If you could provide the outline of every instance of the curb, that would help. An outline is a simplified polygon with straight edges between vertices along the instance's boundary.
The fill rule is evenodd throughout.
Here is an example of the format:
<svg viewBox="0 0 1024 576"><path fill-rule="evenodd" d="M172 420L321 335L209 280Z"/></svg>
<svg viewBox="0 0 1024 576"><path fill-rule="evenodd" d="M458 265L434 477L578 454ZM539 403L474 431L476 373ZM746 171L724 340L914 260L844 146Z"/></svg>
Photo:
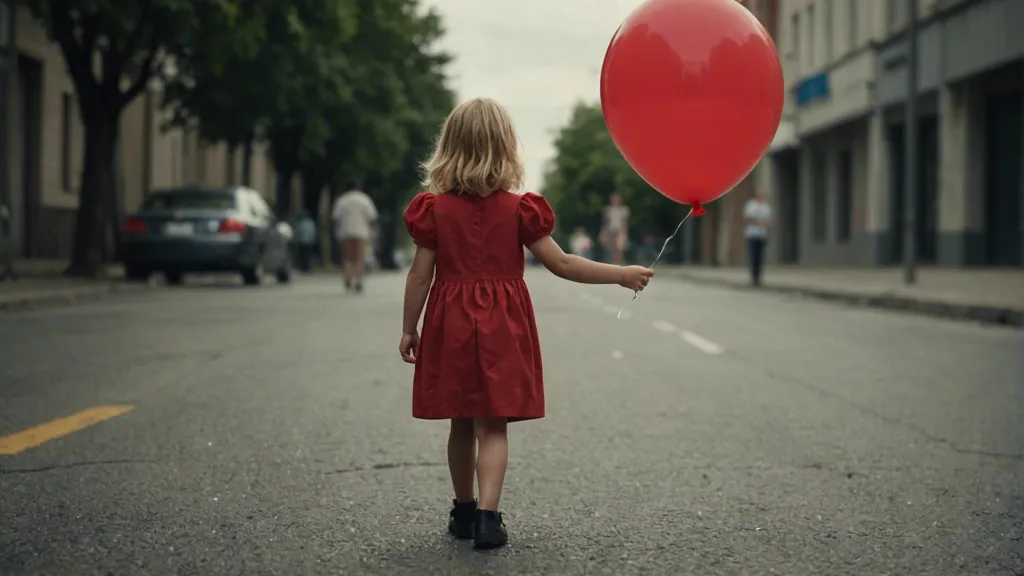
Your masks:
<svg viewBox="0 0 1024 576"><path fill-rule="evenodd" d="M39 295L27 294L0 301L0 314L33 311L51 308L73 306L79 304L101 300L113 294L125 292L140 292L149 288L145 285L127 285L116 282L112 282L107 285L80 289L70 289L61 293Z"/></svg>
<svg viewBox="0 0 1024 576"><path fill-rule="evenodd" d="M910 297L884 293L875 295L846 293L823 289L795 286L763 285L759 288L730 281L700 277L682 272L674 272L671 277L680 280L697 284L710 285L745 291L765 291L796 295L857 306L905 312L934 317L965 321L973 321L989 325L1017 328L1024 327L1024 310L994 306L959 304L930 300L923 300Z"/></svg>

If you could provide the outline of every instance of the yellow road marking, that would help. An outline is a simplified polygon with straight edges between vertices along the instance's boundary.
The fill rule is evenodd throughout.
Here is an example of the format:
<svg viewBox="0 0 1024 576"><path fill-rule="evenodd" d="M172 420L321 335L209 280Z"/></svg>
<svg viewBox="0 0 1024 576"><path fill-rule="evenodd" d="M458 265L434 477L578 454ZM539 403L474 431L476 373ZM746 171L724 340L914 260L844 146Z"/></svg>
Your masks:
<svg viewBox="0 0 1024 576"><path fill-rule="evenodd" d="M15 455L31 448L37 447L47 442L73 433L109 419L131 411L134 407L124 405L116 406L101 406L93 407L71 415L0 438L0 455Z"/></svg>

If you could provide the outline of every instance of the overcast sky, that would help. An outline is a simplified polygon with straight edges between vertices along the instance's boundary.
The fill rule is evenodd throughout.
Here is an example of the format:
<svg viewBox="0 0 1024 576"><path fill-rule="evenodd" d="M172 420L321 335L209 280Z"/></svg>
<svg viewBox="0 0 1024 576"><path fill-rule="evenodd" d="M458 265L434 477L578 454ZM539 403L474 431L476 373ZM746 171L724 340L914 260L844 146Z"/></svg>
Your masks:
<svg viewBox="0 0 1024 576"><path fill-rule="evenodd" d="M435 6L444 16L448 32L442 46L456 58L451 68L453 85L460 100L476 97L492 97L503 103L510 111L523 144L527 174L527 190L537 191L542 181L544 163L552 156L553 132L566 122L574 104L579 101L597 102L599 98L599 73L606 46L619 25L642 0L425 0L426 4Z"/></svg>

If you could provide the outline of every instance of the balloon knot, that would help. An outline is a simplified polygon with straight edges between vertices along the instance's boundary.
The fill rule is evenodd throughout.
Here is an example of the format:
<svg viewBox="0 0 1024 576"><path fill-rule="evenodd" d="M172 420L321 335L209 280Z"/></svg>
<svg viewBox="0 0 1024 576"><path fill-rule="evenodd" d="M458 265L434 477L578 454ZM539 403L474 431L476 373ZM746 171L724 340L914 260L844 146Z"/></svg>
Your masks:
<svg viewBox="0 0 1024 576"><path fill-rule="evenodd" d="M702 206L700 202L694 202L691 206L691 216L698 217L704 215L706 212Z"/></svg>

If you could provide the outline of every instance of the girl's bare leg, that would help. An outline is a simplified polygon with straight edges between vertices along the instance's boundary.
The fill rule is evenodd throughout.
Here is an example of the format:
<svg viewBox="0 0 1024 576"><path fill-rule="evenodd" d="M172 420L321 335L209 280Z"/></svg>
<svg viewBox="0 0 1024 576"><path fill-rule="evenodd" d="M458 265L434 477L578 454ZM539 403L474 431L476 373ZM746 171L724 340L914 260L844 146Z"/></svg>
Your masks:
<svg viewBox="0 0 1024 576"><path fill-rule="evenodd" d="M476 440L473 419L452 419L448 443L448 463L455 496L458 502L471 502L474 498L474 474L476 467Z"/></svg>
<svg viewBox="0 0 1024 576"><path fill-rule="evenodd" d="M479 447L476 470L480 496L478 508L482 510L498 511L499 503L507 466L508 455L507 432L507 418L475 418L474 423L476 436Z"/></svg>

